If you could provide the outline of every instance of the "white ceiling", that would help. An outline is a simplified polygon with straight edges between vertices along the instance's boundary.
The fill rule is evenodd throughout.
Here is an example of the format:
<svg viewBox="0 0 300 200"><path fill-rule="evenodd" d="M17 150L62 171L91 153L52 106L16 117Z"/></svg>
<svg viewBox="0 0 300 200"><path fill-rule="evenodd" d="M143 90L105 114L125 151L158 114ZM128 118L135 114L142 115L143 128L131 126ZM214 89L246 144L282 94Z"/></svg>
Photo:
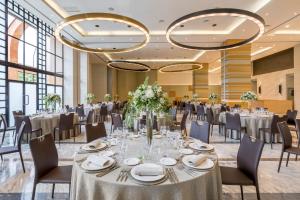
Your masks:
<svg viewBox="0 0 300 200"><path fill-rule="evenodd" d="M171 22L187 14L197 11L214 8L236 8L248 10L256 13L263 17L266 23L266 31L264 35L252 45L252 53L268 48L269 49L252 57L252 59L257 59L294 46L300 42L300 5L299 0L186 0L182 1L166 0L103 0L99 1L91 0L52 0L59 6L66 15L71 15L89 12L108 12L122 15L133 18L141 22L149 29L151 38L149 44L145 47L137 51L107 55L98 55L105 59L113 59L140 60L156 68L165 64L181 60L205 62L211 63L213 67L217 65L220 55L220 51L201 52L193 50L187 50L172 46L167 42L164 33ZM230 17L212 17L187 23L175 30L179 34L185 31L192 33L203 33L199 35L174 35L175 38L187 44L211 46L212 45L218 45L228 39L246 38L256 32L257 28L253 23L242 19ZM125 25L111 22L90 21L79 23L80 27L87 32L118 31L128 34L121 36L101 36L83 37L77 31L70 27L65 30L73 37L86 45L91 47L112 48L119 48L131 46L143 40L143 36L136 30ZM16 0L40 17L51 23L55 24L62 20L62 17L48 7L48 5L41 0ZM202 34L208 30L209 34ZM218 25L212 28L212 24ZM101 27L95 28L96 24ZM276 34L282 32L287 34ZM35 11L32 7L36 7ZM292 29L293 34L290 34Z"/></svg>

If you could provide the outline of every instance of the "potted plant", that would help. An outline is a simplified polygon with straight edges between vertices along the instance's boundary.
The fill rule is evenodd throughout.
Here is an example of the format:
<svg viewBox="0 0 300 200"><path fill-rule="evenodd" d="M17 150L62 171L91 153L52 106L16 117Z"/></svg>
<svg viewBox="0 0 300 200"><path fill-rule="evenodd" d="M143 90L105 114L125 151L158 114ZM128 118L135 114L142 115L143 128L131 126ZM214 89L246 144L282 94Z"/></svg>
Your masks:
<svg viewBox="0 0 300 200"><path fill-rule="evenodd" d="M96 98L94 94L92 93L88 93L86 98L86 102L89 104L93 104L92 103Z"/></svg>
<svg viewBox="0 0 300 200"><path fill-rule="evenodd" d="M109 94L105 94L104 98L106 102L108 102L112 100L112 96Z"/></svg>
<svg viewBox="0 0 300 200"><path fill-rule="evenodd" d="M214 105L218 97L218 95L214 93L211 93L208 98L210 101L212 105Z"/></svg>
<svg viewBox="0 0 300 200"><path fill-rule="evenodd" d="M51 108L52 110L52 112L54 112L56 104L59 104L60 107L61 101L61 97L57 94L46 94L48 95L44 96L43 101L44 99L45 105L47 110Z"/></svg>

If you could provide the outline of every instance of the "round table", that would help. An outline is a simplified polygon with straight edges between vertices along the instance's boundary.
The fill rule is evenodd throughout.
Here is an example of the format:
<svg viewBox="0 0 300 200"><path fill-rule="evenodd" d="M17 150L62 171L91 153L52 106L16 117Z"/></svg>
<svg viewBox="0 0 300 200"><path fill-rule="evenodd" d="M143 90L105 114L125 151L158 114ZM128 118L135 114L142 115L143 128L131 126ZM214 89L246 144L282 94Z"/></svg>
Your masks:
<svg viewBox="0 0 300 200"><path fill-rule="evenodd" d="M139 184L129 176L128 180L125 182L117 182L116 180L122 168L126 167L122 163L122 159L130 157L140 157L148 153L149 153L146 142L147 141L145 136L141 136L138 138L127 138L123 145L127 143L127 149L126 153L121 153L119 145L111 146L110 149L119 153L114 157L121 166L120 168L113 171L102 177L98 177L94 174L85 172L80 166L80 161L76 158L84 156L81 154L76 154L72 172L71 195L71 199L76 200L90 200L94 199L117 200L166 200L170 199L185 200L213 200L222 199L222 187L220 171L217 158L215 152L206 153L210 157L214 158L215 165L212 169L204 171L197 171L193 177L184 170L175 165L173 168L179 180L179 183L173 183L168 180L158 185L145 186ZM169 136L169 138L163 136L161 139L153 139L152 151L143 162L146 163L159 163L159 159L165 154L171 157L180 156L178 149L173 146Z"/></svg>

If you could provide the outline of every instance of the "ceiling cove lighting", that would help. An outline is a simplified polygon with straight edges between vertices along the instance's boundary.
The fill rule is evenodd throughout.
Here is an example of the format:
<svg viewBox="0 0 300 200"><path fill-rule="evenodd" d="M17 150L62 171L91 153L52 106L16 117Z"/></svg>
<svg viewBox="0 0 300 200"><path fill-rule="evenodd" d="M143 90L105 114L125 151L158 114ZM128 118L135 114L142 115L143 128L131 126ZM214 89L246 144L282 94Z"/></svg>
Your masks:
<svg viewBox="0 0 300 200"><path fill-rule="evenodd" d="M273 48L271 47L264 47L266 48L262 48L250 54L252 55L250 56L254 56L269 50Z"/></svg>
<svg viewBox="0 0 300 200"><path fill-rule="evenodd" d="M260 16L252 12L245 10L230 8L216 8L218 9L214 9L204 10L192 13L184 16L176 20L170 24L167 30L166 37L169 43L181 48L199 50L222 50L234 48L253 42L256 40L261 37L264 32L265 28L265 24L264 19ZM219 46L208 47L194 46L184 44L177 41L172 38L171 35L174 29L184 23L186 23L193 20L208 17L214 17L216 16L223 16L240 17L251 21L257 25L259 29L258 32L249 38L234 44Z"/></svg>
<svg viewBox="0 0 300 200"><path fill-rule="evenodd" d="M126 71L139 72L147 72L151 70L151 68L147 65L143 63L138 62L134 62L123 60L110 60L112 61L108 61L107 66L113 69ZM118 66L118 64L128 64L135 65L140 67L140 69L131 69Z"/></svg>
<svg viewBox="0 0 300 200"><path fill-rule="evenodd" d="M93 53L120 53L133 51L142 48L147 45L150 39L149 32L149 30L141 23L131 18L124 16L115 14L107 13L84 13L82 14L74 15L67 17L60 22L56 27L55 34L56 38L62 43L72 48L82 51ZM75 24L79 22L86 21L91 21L93 20L100 20L124 23L131 26L136 28L142 32L144 33L145 37L144 41L143 41L137 45L128 48L112 49L89 48L87 47L82 46L79 44L69 40L64 37L61 33L61 32L66 26Z"/></svg>
<svg viewBox="0 0 300 200"><path fill-rule="evenodd" d="M272 34L279 35L300 35L300 30L279 30L277 31L276 31Z"/></svg>
<svg viewBox="0 0 300 200"><path fill-rule="evenodd" d="M174 63L163 66L159 68L159 72L162 73L167 73L182 72L198 70L203 68L203 65L201 63L195 62L177 62L179 63ZM190 69L180 69L172 70L168 70L166 69L172 68L178 66L183 66L186 65L192 65L192 68Z"/></svg>

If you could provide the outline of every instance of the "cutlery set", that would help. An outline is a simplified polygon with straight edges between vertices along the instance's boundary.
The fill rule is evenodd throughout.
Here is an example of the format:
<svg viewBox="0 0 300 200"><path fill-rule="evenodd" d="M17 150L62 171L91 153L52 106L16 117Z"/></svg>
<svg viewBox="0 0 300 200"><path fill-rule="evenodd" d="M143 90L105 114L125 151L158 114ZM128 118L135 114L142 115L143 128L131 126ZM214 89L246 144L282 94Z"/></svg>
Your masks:
<svg viewBox="0 0 300 200"><path fill-rule="evenodd" d="M128 178L130 171L130 169L128 168L123 168L120 172L116 180L118 183L118 181L122 182L126 182Z"/></svg>

